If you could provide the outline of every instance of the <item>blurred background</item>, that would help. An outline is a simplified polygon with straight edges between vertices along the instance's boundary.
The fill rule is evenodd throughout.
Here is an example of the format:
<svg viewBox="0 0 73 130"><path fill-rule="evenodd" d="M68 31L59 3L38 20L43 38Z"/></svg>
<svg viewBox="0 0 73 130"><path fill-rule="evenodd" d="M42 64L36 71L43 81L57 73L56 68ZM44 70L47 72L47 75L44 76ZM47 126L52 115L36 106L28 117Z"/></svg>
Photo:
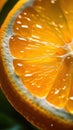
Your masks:
<svg viewBox="0 0 73 130"><path fill-rule="evenodd" d="M0 88L0 130L38 130L37 128L33 126L17 112L15 110L10 104L5 97L2 91L1 90ZM1 26L4 21L4 20L6 17L9 11L11 10L18 0L0 0L0 28Z"/></svg>

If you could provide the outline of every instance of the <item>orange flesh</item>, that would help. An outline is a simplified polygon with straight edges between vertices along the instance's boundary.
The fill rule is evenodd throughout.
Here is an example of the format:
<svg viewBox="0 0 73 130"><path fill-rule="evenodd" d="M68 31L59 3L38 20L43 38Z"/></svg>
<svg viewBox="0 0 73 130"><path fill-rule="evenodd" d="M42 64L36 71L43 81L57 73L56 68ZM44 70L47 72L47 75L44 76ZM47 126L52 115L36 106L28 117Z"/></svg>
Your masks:
<svg viewBox="0 0 73 130"><path fill-rule="evenodd" d="M72 42L73 34L73 9L72 4L73 6L73 1L71 0L66 0L68 1L62 0L57 0L59 1L53 0L35 0L35 1L32 7L29 7L25 9L24 10L16 19L13 27L14 33L9 42L10 49L14 59L13 58L13 63L15 72L21 79L25 87L34 95L43 98L43 97L50 103L60 108L64 108L71 113L73 113L73 85L72 81L73 75L73 40Z"/></svg>

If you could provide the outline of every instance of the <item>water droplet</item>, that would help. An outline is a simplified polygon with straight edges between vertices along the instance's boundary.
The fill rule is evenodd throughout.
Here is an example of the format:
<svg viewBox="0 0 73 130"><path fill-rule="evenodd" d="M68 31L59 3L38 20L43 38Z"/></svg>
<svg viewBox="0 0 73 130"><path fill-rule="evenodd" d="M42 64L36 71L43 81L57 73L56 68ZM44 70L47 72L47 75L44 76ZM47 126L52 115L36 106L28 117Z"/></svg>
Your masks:
<svg viewBox="0 0 73 130"><path fill-rule="evenodd" d="M64 26L60 24L59 23L59 27L62 29Z"/></svg>
<svg viewBox="0 0 73 130"><path fill-rule="evenodd" d="M23 17L20 15L17 17L20 19Z"/></svg>
<svg viewBox="0 0 73 130"><path fill-rule="evenodd" d="M55 91L55 94L58 94L59 92L59 90L57 88Z"/></svg>
<svg viewBox="0 0 73 130"><path fill-rule="evenodd" d="M32 83L32 87L33 86L36 84Z"/></svg>
<svg viewBox="0 0 73 130"><path fill-rule="evenodd" d="M56 1L57 0L51 0L51 2L53 5Z"/></svg>
<svg viewBox="0 0 73 130"><path fill-rule="evenodd" d="M40 29L42 28L42 26L38 24L36 24L36 27Z"/></svg>
<svg viewBox="0 0 73 130"><path fill-rule="evenodd" d="M27 15L26 11L25 13L24 11L24 15Z"/></svg>
<svg viewBox="0 0 73 130"><path fill-rule="evenodd" d="M27 17L25 17L26 20L31 21L31 19Z"/></svg>
<svg viewBox="0 0 73 130"><path fill-rule="evenodd" d="M57 24L53 21L52 20L52 25L56 27L57 27Z"/></svg>
<svg viewBox="0 0 73 130"><path fill-rule="evenodd" d="M40 37L36 35L32 35L32 37L31 39L31 40L40 42L38 40L34 40L37 39L40 39ZM33 40L32 38L36 38L34 39Z"/></svg>
<svg viewBox="0 0 73 130"><path fill-rule="evenodd" d="M73 100L73 97L69 97L70 100Z"/></svg>
<svg viewBox="0 0 73 130"><path fill-rule="evenodd" d="M26 39L21 37L18 37L19 40L26 41Z"/></svg>
<svg viewBox="0 0 73 130"><path fill-rule="evenodd" d="M38 85L37 88L40 88L42 86Z"/></svg>
<svg viewBox="0 0 73 130"><path fill-rule="evenodd" d="M28 28L28 25L21 25L22 28Z"/></svg>
<svg viewBox="0 0 73 130"><path fill-rule="evenodd" d="M24 77L29 77L33 75L29 73L24 75L26 76Z"/></svg>
<svg viewBox="0 0 73 130"><path fill-rule="evenodd" d="M16 64L20 67L22 67L24 65L20 63Z"/></svg>
<svg viewBox="0 0 73 130"><path fill-rule="evenodd" d="M20 53L24 53L24 50L20 50Z"/></svg>
<svg viewBox="0 0 73 130"><path fill-rule="evenodd" d="M21 21L17 21L17 24L21 24Z"/></svg>
<svg viewBox="0 0 73 130"><path fill-rule="evenodd" d="M18 26L16 29L17 30L19 30Z"/></svg>
<svg viewBox="0 0 73 130"><path fill-rule="evenodd" d="M61 89L65 90L66 88L66 86L65 86Z"/></svg>

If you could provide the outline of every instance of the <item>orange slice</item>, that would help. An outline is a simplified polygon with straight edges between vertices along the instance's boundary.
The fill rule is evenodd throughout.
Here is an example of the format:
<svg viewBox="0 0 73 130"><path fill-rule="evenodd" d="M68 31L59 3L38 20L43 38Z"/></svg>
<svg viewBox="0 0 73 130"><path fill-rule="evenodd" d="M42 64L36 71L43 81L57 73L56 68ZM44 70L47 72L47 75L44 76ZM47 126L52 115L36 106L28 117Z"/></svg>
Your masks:
<svg viewBox="0 0 73 130"><path fill-rule="evenodd" d="M6 96L10 102L15 108L18 112L22 114L26 119L39 128L43 130L56 130L60 128L62 130L73 130L73 89L72 85L73 75L73 25L72 27L73 21L73 10L72 6L73 2L70 0L64 1L66 0L32 0L20 0L15 6L9 14L1 28L1 40L0 51L1 49L0 56L0 71L1 87Z"/></svg>

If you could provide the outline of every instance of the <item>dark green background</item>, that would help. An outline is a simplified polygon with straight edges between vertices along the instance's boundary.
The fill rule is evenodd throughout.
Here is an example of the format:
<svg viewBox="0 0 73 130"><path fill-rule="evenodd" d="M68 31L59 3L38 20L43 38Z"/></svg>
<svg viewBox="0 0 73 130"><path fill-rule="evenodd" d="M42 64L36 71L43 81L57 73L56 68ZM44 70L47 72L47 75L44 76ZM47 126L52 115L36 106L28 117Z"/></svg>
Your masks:
<svg viewBox="0 0 73 130"><path fill-rule="evenodd" d="M5 97L1 90L0 91L0 130L39 130L33 126L28 122L27 123L26 119L23 118L20 114L15 111L15 110L9 103ZM0 12L0 28L1 26L4 21L4 20L6 17L8 13L13 7L14 5L17 1L18 0L8 0L8 1L4 6L2 10Z"/></svg>

